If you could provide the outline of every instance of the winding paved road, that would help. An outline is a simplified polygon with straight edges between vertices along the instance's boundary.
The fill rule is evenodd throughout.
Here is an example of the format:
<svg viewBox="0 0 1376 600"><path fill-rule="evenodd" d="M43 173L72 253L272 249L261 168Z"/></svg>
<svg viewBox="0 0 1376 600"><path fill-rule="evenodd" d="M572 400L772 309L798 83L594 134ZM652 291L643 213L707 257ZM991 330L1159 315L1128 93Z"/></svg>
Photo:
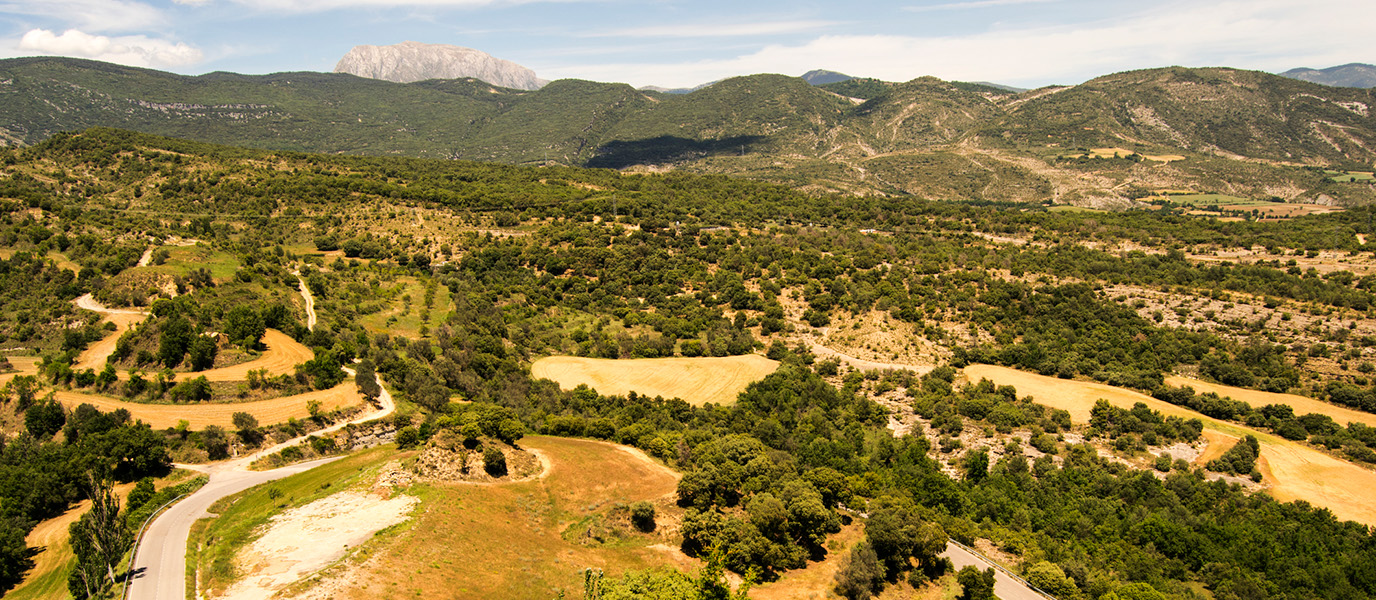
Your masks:
<svg viewBox="0 0 1376 600"><path fill-rule="evenodd" d="M133 577L126 598L142 600L186 600L186 555L190 529L197 520L215 516L206 510L218 500L260 484L303 472L337 459L336 457L291 465L268 471L249 471L248 467L252 462L305 440L307 436L300 436L249 455L213 465L177 465L209 474L209 482L197 491L168 509L150 525L131 563ZM356 419L313 432L307 435L321 435L337 431L351 424L359 424L387 417L395 411L395 402L378 377L377 382L381 391L379 398L380 409ZM311 295L303 282L301 292L306 301L309 327L313 329L316 319ZM344 368L352 376L356 374L352 369Z"/></svg>

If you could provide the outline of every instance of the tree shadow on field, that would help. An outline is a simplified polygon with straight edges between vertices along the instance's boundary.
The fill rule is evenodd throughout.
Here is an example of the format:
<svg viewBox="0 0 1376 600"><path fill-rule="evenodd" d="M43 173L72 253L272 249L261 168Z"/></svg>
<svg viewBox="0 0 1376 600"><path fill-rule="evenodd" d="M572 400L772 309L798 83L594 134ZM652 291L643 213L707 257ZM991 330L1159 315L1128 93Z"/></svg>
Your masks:
<svg viewBox="0 0 1376 600"><path fill-rule="evenodd" d="M723 155L742 154L752 151L755 147L768 139L764 136L736 136L722 139L698 140L673 136L660 136L641 140L611 141L597 148L595 156L588 160L586 167L619 169L635 165L663 164Z"/></svg>

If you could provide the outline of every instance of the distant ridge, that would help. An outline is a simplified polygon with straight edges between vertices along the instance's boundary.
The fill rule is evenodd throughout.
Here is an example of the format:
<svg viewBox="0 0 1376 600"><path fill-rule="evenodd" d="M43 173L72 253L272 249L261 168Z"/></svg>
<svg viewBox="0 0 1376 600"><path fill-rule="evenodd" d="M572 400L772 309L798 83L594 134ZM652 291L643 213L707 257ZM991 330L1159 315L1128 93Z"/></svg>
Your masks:
<svg viewBox="0 0 1376 600"><path fill-rule="evenodd" d="M513 62L496 58L478 50L463 47L408 41L389 46L360 45L351 49L336 65L334 72L351 74L398 83L408 83L433 79L451 79L474 78L493 85L522 90L537 90L549 82L538 77L531 69Z"/></svg>
<svg viewBox="0 0 1376 600"><path fill-rule="evenodd" d="M1376 65L1361 63L1350 63L1343 65L1323 69L1301 68L1292 69L1279 74L1284 77L1337 87L1370 88L1376 87Z"/></svg>

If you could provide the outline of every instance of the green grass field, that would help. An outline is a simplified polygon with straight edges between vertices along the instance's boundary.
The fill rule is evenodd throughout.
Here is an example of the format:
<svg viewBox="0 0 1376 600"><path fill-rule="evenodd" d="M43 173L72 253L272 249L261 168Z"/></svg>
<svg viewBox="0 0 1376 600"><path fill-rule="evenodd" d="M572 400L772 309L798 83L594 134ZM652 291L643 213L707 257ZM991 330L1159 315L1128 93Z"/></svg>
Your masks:
<svg viewBox="0 0 1376 600"><path fill-rule="evenodd" d="M431 329L444 322L452 309L449 290L444 286L436 286L433 306L427 310L424 305L426 286L421 280L411 277L401 277L394 283L383 287L378 299L383 300L385 304L382 310L359 318L365 328L374 332L387 332L394 335L402 335L412 338L425 337L420 334L421 327L427 325ZM427 311L430 316L428 323L422 317ZM406 296L410 296L409 311L406 300Z"/></svg>
<svg viewBox="0 0 1376 600"><path fill-rule="evenodd" d="M1253 200L1222 194L1188 194L1186 195L1172 195L1166 196L1166 200L1172 204L1186 206L1201 207L1215 205L1263 205L1272 203L1265 201Z"/></svg>
<svg viewBox="0 0 1376 600"><path fill-rule="evenodd" d="M1364 183L1371 182L1376 179L1376 175L1371 172L1349 171L1344 172L1331 170L1326 170L1324 174L1329 175L1329 181L1336 182L1353 182Z"/></svg>
<svg viewBox="0 0 1376 600"><path fill-rule="evenodd" d="M184 276L199 268L207 268L214 279L222 281L233 277L239 266L238 260L231 254L202 246L165 246L170 256L163 265L151 265L146 268L152 271Z"/></svg>

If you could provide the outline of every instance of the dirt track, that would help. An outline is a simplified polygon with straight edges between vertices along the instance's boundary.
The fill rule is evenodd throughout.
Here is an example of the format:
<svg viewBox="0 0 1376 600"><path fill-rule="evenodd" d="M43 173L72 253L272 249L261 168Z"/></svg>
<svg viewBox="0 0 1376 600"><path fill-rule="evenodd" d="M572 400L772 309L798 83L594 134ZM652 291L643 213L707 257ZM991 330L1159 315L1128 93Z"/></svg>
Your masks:
<svg viewBox="0 0 1376 600"><path fill-rule="evenodd" d="M532 378L546 378L556 381L565 389L571 389L585 383L605 395L625 395L632 391L648 396L677 397L699 406L709 403L731 404L749 384L763 378L777 369L779 363L758 355L744 355L728 357L635 359L618 360L559 356L541 358L531 365Z"/></svg>
<svg viewBox="0 0 1376 600"><path fill-rule="evenodd" d="M931 365L917 365L894 363L888 363L872 361L857 358L820 344L816 342L809 342L811 351L819 358L835 358L856 368L863 371L874 370L906 370L913 371L919 374L926 374L935 368Z"/></svg>
<svg viewBox="0 0 1376 600"><path fill-rule="evenodd" d="M308 403L312 400L320 400L322 412L355 405L363 401L352 378L330 389L314 391L298 395L256 402L219 404L147 404L127 402L108 397L60 390L56 392L57 399L70 410L84 402L106 412L122 408L128 410L134 418L145 422L155 429L163 429L176 426L179 420L188 420L192 429L201 429L210 424L228 428L233 426L232 415L237 412L246 412L253 415L263 424L282 423L293 417L304 418L309 416Z"/></svg>
<svg viewBox="0 0 1376 600"><path fill-rule="evenodd" d="M1328 508L1340 519L1353 520L1370 525L1376 524L1376 496L1370 492L1376 489L1376 472L1336 458L1288 440L1239 425L1217 420L1133 391L1097 383L1058 379L991 365L969 365L963 371L971 381L986 378L1000 385L1014 385L1020 395L1031 395L1041 404L1069 411L1074 422L1087 423L1090 411L1098 399L1102 398L1117 406L1130 409L1134 403L1141 402L1164 414L1200 419L1208 430L1237 438L1251 433L1261 444L1261 455L1267 468L1261 469L1274 497L1281 501L1304 500L1316 506Z"/></svg>

